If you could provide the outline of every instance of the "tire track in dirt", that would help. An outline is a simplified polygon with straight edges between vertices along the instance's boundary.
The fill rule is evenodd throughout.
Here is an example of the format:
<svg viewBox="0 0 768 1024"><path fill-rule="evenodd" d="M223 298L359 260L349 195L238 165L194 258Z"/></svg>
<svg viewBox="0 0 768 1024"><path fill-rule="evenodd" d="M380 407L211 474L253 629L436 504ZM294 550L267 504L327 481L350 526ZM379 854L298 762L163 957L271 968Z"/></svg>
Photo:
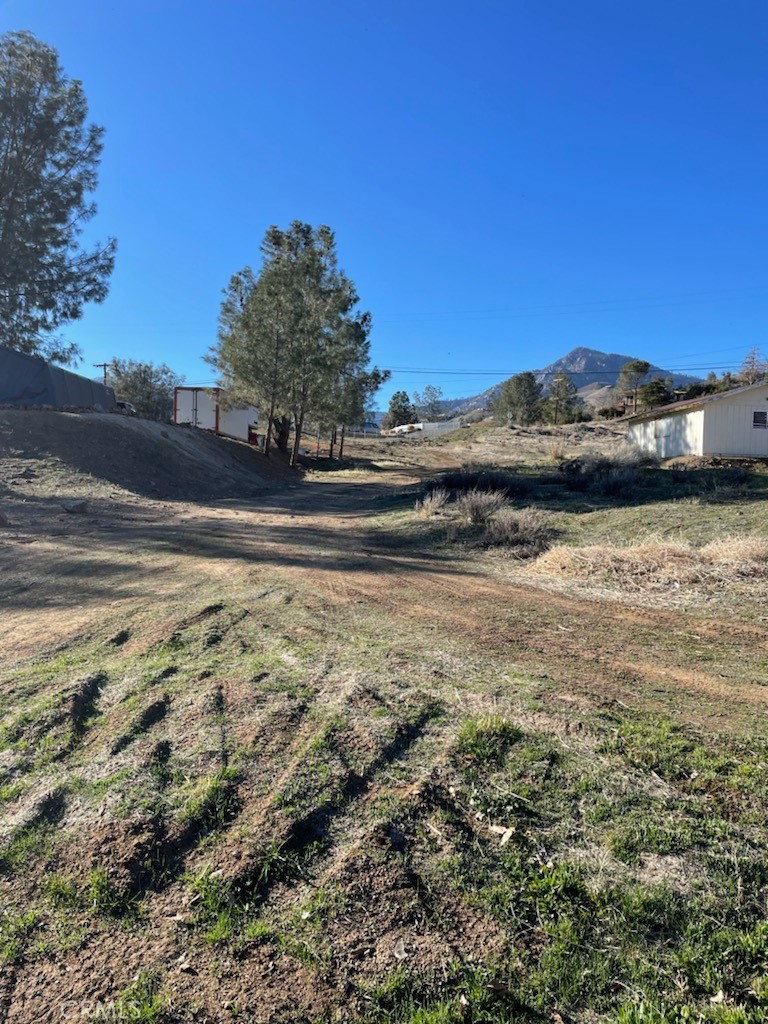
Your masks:
<svg viewBox="0 0 768 1024"><path fill-rule="evenodd" d="M672 680L692 695L700 692L720 702L744 701L757 708L768 707L768 686L730 683L718 674L699 667L694 671L685 666L685 653L669 651L667 637L682 634L700 643L713 642L723 651L723 660L745 668L745 654L755 662L755 680L765 677L759 666L768 653L766 633L757 626L689 615L683 620L673 612L628 608L571 598L516 584L501 584L480 574L468 572L458 565L452 580L433 572L435 566L375 553L366 570L322 572L280 567L280 572L291 577L309 604L314 592L331 592L335 601L348 604L359 602L386 609L388 617L405 623L430 623L453 637L461 635L480 652L512 657L522 666L557 680L560 684L586 692L598 705L613 700L650 706L659 698L642 690L654 682L663 690Z"/></svg>

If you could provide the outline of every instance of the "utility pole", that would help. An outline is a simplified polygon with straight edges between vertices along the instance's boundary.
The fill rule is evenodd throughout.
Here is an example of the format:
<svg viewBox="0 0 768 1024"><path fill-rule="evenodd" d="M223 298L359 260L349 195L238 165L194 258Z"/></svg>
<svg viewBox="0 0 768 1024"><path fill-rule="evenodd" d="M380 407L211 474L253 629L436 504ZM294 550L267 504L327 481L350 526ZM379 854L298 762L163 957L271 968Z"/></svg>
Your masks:
<svg viewBox="0 0 768 1024"><path fill-rule="evenodd" d="M107 383L107 369L110 364L107 361L102 363L97 363L92 365L96 368L103 368L103 382L106 387Z"/></svg>

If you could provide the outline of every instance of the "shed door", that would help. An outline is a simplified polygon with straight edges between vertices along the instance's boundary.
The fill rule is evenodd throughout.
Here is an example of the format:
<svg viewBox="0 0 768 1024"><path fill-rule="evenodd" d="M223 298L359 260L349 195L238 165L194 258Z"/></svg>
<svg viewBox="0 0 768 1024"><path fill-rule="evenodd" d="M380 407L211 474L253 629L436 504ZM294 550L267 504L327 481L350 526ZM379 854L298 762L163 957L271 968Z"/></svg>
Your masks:
<svg viewBox="0 0 768 1024"><path fill-rule="evenodd" d="M654 433L656 453L660 459L665 459L671 457L670 445L671 425L671 417L664 417L654 421Z"/></svg>

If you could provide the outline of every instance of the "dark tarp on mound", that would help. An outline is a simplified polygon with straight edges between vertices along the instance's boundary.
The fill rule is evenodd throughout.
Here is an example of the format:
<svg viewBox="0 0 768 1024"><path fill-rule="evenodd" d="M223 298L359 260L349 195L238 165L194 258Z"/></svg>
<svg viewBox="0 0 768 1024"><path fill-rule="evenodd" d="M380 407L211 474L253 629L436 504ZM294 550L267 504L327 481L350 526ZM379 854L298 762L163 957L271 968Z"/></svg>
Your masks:
<svg viewBox="0 0 768 1024"><path fill-rule="evenodd" d="M11 349L0 347L0 406L26 407L31 406L41 406L112 409L116 404L113 390L102 384L46 363L43 359L23 354Z"/></svg>

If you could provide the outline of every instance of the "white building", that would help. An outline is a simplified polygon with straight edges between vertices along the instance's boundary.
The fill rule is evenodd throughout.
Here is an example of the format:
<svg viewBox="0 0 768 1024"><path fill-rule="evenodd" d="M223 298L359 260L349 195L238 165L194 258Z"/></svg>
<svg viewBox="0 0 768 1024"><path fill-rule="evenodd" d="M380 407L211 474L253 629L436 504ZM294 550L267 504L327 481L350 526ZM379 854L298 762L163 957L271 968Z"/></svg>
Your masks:
<svg viewBox="0 0 768 1024"><path fill-rule="evenodd" d="M632 417L629 421L628 441L643 450L665 458L692 455L718 455L768 458L768 381L755 384L720 393L703 396L650 410Z"/></svg>
<svg viewBox="0 0 768 1024"><path fill-rule="evenodd" d="M235 409L222 408L219 401L220 388L186 387L182 386L174 388L173 421L178 424L187 424L225 436L255 444L260 443L257 434L259 417L257 408L251 406Z"/></svg>

